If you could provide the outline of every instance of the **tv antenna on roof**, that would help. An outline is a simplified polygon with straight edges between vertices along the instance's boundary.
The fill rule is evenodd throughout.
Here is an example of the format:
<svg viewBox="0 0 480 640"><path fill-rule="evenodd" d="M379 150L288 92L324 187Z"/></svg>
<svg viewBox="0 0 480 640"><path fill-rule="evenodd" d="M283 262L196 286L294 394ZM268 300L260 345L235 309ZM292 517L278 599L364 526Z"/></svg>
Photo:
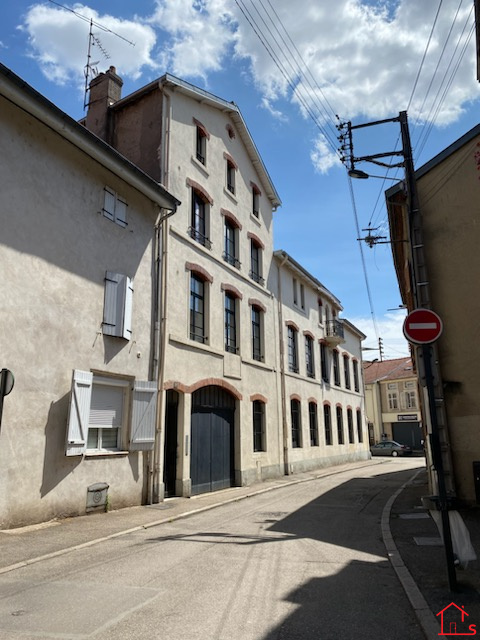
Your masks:
<svg viewBox="0 0 480 640"><path fill-rule="evenodd" d="M107 33L109 33L123 40L133 47L135 44L119 34L95 21L93 19L83 15L53 0L48 1L52 3L74 14L74 15L90 24L89 35L89 40L87 58L87 63L84 68L85 81L84 100L84 109L88 106L87 97L89 89L90 78L98 75L97 65L100 61L91 62L91 52L92 46L97 46L105 59L109 59L110 56L102 44L100 40L93 32L93 26Z"/></svg>

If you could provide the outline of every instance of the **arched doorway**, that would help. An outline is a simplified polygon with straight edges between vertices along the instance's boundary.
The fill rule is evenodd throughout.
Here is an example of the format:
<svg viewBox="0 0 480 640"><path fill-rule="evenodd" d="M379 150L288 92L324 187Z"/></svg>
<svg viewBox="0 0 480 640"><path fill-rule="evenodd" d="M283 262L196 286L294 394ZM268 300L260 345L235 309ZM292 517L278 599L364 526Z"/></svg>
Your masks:
<svg viewBox="0 0 480 640"><path fill-rule="evenodd" d="M223 388L211 385L199 389L192 394L191 435L191 473L192 495L223 489L234 485L234 429L235 397Z"/></svg>

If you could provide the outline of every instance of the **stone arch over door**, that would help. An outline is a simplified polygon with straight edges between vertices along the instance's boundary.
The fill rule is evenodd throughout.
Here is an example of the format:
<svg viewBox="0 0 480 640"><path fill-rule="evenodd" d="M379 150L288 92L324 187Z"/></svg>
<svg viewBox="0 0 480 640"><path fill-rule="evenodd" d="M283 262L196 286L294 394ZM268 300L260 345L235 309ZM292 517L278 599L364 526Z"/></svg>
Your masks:
<svg viewBox="0 0 480 640"><path fill-rule="evenodd" d="M190 470L192 490L192 495L223 489L234 485L234 426L236 398L228 389L215 385L208 385L195 390L192 394L191 421L191 463Z"/></svg>

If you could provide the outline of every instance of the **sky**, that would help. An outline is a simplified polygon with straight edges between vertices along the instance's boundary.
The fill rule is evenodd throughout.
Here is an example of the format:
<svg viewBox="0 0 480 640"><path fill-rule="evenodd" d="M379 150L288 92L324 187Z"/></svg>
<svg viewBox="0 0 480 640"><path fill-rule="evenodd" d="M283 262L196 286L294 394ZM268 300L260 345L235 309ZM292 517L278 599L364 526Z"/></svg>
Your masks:
<svg viewBox="0 0 480 640"><path fill-rule="evenodd" d="M385 168L363 161L356 166L375 177L365 180L351 180L341 159L338 125L350 121L353 126L396 118L401 111L407 111L416 169L421 166L477 124L480 86L476 78L476 62L473 0L233 0L96 0L86 3L28 2L3 2L0 26L0 61L74 119L84 116L86 74L88 80L113 65L124 81L123 97L168 72L238 105L283 204L274 215L274 246L287 252L342 301L343 315L366 334L364 359L404 357L410 352L401 330L405 316L394 271L383 191L403 177L402 168ZM353 130L353 154L357 157L400 150L398 122L388 122ZM371 248L363 241L368 227L383 240ZM385 162L396 163L400 157L392 156Z"/></svg>

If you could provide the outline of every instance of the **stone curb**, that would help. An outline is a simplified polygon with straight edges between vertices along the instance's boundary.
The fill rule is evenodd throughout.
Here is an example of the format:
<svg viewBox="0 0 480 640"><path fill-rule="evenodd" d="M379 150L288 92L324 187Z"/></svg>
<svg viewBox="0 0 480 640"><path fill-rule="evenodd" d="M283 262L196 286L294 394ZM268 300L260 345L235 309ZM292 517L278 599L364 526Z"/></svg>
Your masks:
<svg viewBox="0 0 480 640"><path fill-rule="evenodd" d="M411 605L414 611L418 621L427 640L446 639L444 635L440 635L440 626L408 569L405 565L395 544L390 529L390 519L391 509L394 502L407 485L411 484L423 470L419 470L389 498L382 511L381 524L381 528L383 540L390 562L393 567Z"/></svg>

